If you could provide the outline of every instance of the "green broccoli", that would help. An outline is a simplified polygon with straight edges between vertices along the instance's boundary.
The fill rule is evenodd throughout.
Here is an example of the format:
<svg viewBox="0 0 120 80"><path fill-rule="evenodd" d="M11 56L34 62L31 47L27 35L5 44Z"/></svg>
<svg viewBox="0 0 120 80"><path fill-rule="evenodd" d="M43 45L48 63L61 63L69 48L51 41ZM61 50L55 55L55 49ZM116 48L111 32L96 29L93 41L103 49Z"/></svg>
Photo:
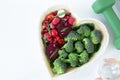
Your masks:
<svg viewBox="0 0 120 80"><path fill-rule="evenodd" d="M94 23L85 23L83 24L82 24L78 27L84 26L88 26L91 30L92 32L94 29L94 25L95 27Z"/></svg>
<svg viewBox="0 0 120 80"><path fill-rule="evenodd" d="M90 36L91 32L90 28L87 26L81 26L77 31L78 33L85 36L86 37Z"/></svg>
<svg viewBox="0 0 120 80"><path fill-rule="evenodd" d="M60 58L67 58L68 54L63 48L62 50L60 50L58 51L59 57Z"/></svg>
<svg viewBox="0 0 120 80"><path fill-rule="evenodd" d="M61 48L64 48L67 53L68 51L68 53L73 51L74 50L73 41L69 41Z"/></svg>
<svg viewBox="0 0 120 80"><path fill-rule="evenodd" d="M68 56L70 64L71 67L75 67L78 66L79 62L78 54L74 53L70 53Z"/></svg>
<svg viewBox="0 0 120 80"><path fill-rule="evenodd" d="M77 41L75 44L75 48L79 54L81 52L84 50L84 45L80 42L82 41Z"/></svg>
<svg viewBox="0 0 120 80"><path fill-rule="evenodd" d="M94 51L94 45L90 39L88 38L84 38L83 41L85 47L88 53L93 53Z"/></svg>
<svg viewBox="0 0 120 80"><path fill-rule="evenodd" d="M75 41L80 39L80 35L76 32L74 31L72 31L64 38L66 42L67 41L71 40Z"/></svg>
<svg viewBox="0 0 120 80"><path fill-rule="evenodd" d="M84 50L79 56L79 60L80 64L84 64L84 63L88 62L89 58L89 56L86 50Z"/></svg>
<svg viewBox="0 0 120 80"><path fill-rule="evenodd" d="M61 60L62 59L57 58L53 63L53 67L54 65L53 70L53 71L58 74L62 74L66 72L67 66L68 65Z"/></svg>
<svg viewBox="0 0 120 80"><path fill-rule="evenodd" d="M102 35L100 31L96 30L94 30L93 32L92 30L90 37L93 43L96 44L100 43L102 39Z"/></svg>

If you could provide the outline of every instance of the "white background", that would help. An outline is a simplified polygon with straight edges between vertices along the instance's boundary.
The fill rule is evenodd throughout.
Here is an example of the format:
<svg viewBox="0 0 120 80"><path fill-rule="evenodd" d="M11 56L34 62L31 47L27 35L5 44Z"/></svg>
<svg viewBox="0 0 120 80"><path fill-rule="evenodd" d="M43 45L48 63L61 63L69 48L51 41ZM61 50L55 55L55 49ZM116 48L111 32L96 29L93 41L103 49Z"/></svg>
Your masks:
<svg viewBox="0 0 120 80"><path fill-rule="evenodd" d="M0 0L0 80L51 80L51 79L47 70L44 63L43 59L41 55L41 48L39 44L39 33L40 35L39 28L39 23L41 14L49 7L54 5L59 4L65 5L74 11L80 18L80 19L85 18L92 17L90 18L95 18L100 20L106 25L109 32L110 38L109 45L105 52L104 56L102 56L92 65L84 71L83 71L82 75L78 74L81 72L76 72L76 74L72 74L69 76L56 79L57 80L94 80L97 76L97 65L101 62L99 61L105 57L109 57L113 56L119 58L120 58L120 51L118 51L112 46L113 34L111 30L108 26L104 18L101 14L95 14L92 9L91 6L94 1L95 0Z"/></svg>

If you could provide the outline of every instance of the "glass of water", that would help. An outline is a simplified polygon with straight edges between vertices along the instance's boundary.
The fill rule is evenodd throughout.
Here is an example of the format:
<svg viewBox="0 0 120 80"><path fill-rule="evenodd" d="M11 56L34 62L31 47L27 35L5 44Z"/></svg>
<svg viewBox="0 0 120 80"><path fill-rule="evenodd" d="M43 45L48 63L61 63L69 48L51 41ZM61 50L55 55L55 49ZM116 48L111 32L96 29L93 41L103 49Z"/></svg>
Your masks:
<svg viewBox="0 0 120 80"><path fill-rule="evenodd" d="M114 62L103 62L100 66L98 73L100 77L104 80L116 80L120 75L120 65Z"/></svg>

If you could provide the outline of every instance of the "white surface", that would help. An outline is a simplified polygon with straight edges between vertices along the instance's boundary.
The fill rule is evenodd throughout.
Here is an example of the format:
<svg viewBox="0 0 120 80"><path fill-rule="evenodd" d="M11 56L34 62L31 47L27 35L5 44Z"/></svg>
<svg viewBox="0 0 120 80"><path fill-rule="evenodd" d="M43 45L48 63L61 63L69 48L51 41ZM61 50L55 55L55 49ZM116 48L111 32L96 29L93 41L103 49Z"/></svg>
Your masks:
<svg viewBox="0 0 120 80"><path fill-rule="evenodd" d="M72 9L75 13L77 13L80 18L84 18L89 17L95 18L100 20L107 26L108 26L103 16L99 14L95 14L92 9L91 6L94 1L95 0L1 0L0 3L0 80L51 80L48 72L43 61L42 60L39 42L39 23L40 15L49 7L56 4L62 4L67 6ZM110 36L110 40L109 45L105 53L105 55L100 58L92 65L84 71L83 70L82 77L80 77L82 73L76 72L76 75L71 75L68 77L64 77L56 80L82 80L94 80L97 76L96 71L97 73L97 66L100 62L100 60L106 57L109 57L114 56L119 58L120 60L120 51L117 51L112 45L113 35L111 29L108 27L106 28L109 30Z"/></svg>

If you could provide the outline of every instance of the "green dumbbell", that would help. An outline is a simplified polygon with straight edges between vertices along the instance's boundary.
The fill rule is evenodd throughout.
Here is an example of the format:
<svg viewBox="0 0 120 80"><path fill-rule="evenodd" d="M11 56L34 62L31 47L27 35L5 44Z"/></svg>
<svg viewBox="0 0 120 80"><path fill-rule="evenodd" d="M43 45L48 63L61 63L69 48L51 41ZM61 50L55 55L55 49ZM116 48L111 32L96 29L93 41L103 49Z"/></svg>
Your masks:
<svg viewBox="0 0 120 80"><path fill-rule="evenodd" d="M119 19L113 10L112 7L115 3L115 0L96 0L96 1L92 6L93 10L97 13L103 13L103 14L105 17L107 21L114 33L115 37L113 43L116 48L120 50L120 20Z"/></svg>

